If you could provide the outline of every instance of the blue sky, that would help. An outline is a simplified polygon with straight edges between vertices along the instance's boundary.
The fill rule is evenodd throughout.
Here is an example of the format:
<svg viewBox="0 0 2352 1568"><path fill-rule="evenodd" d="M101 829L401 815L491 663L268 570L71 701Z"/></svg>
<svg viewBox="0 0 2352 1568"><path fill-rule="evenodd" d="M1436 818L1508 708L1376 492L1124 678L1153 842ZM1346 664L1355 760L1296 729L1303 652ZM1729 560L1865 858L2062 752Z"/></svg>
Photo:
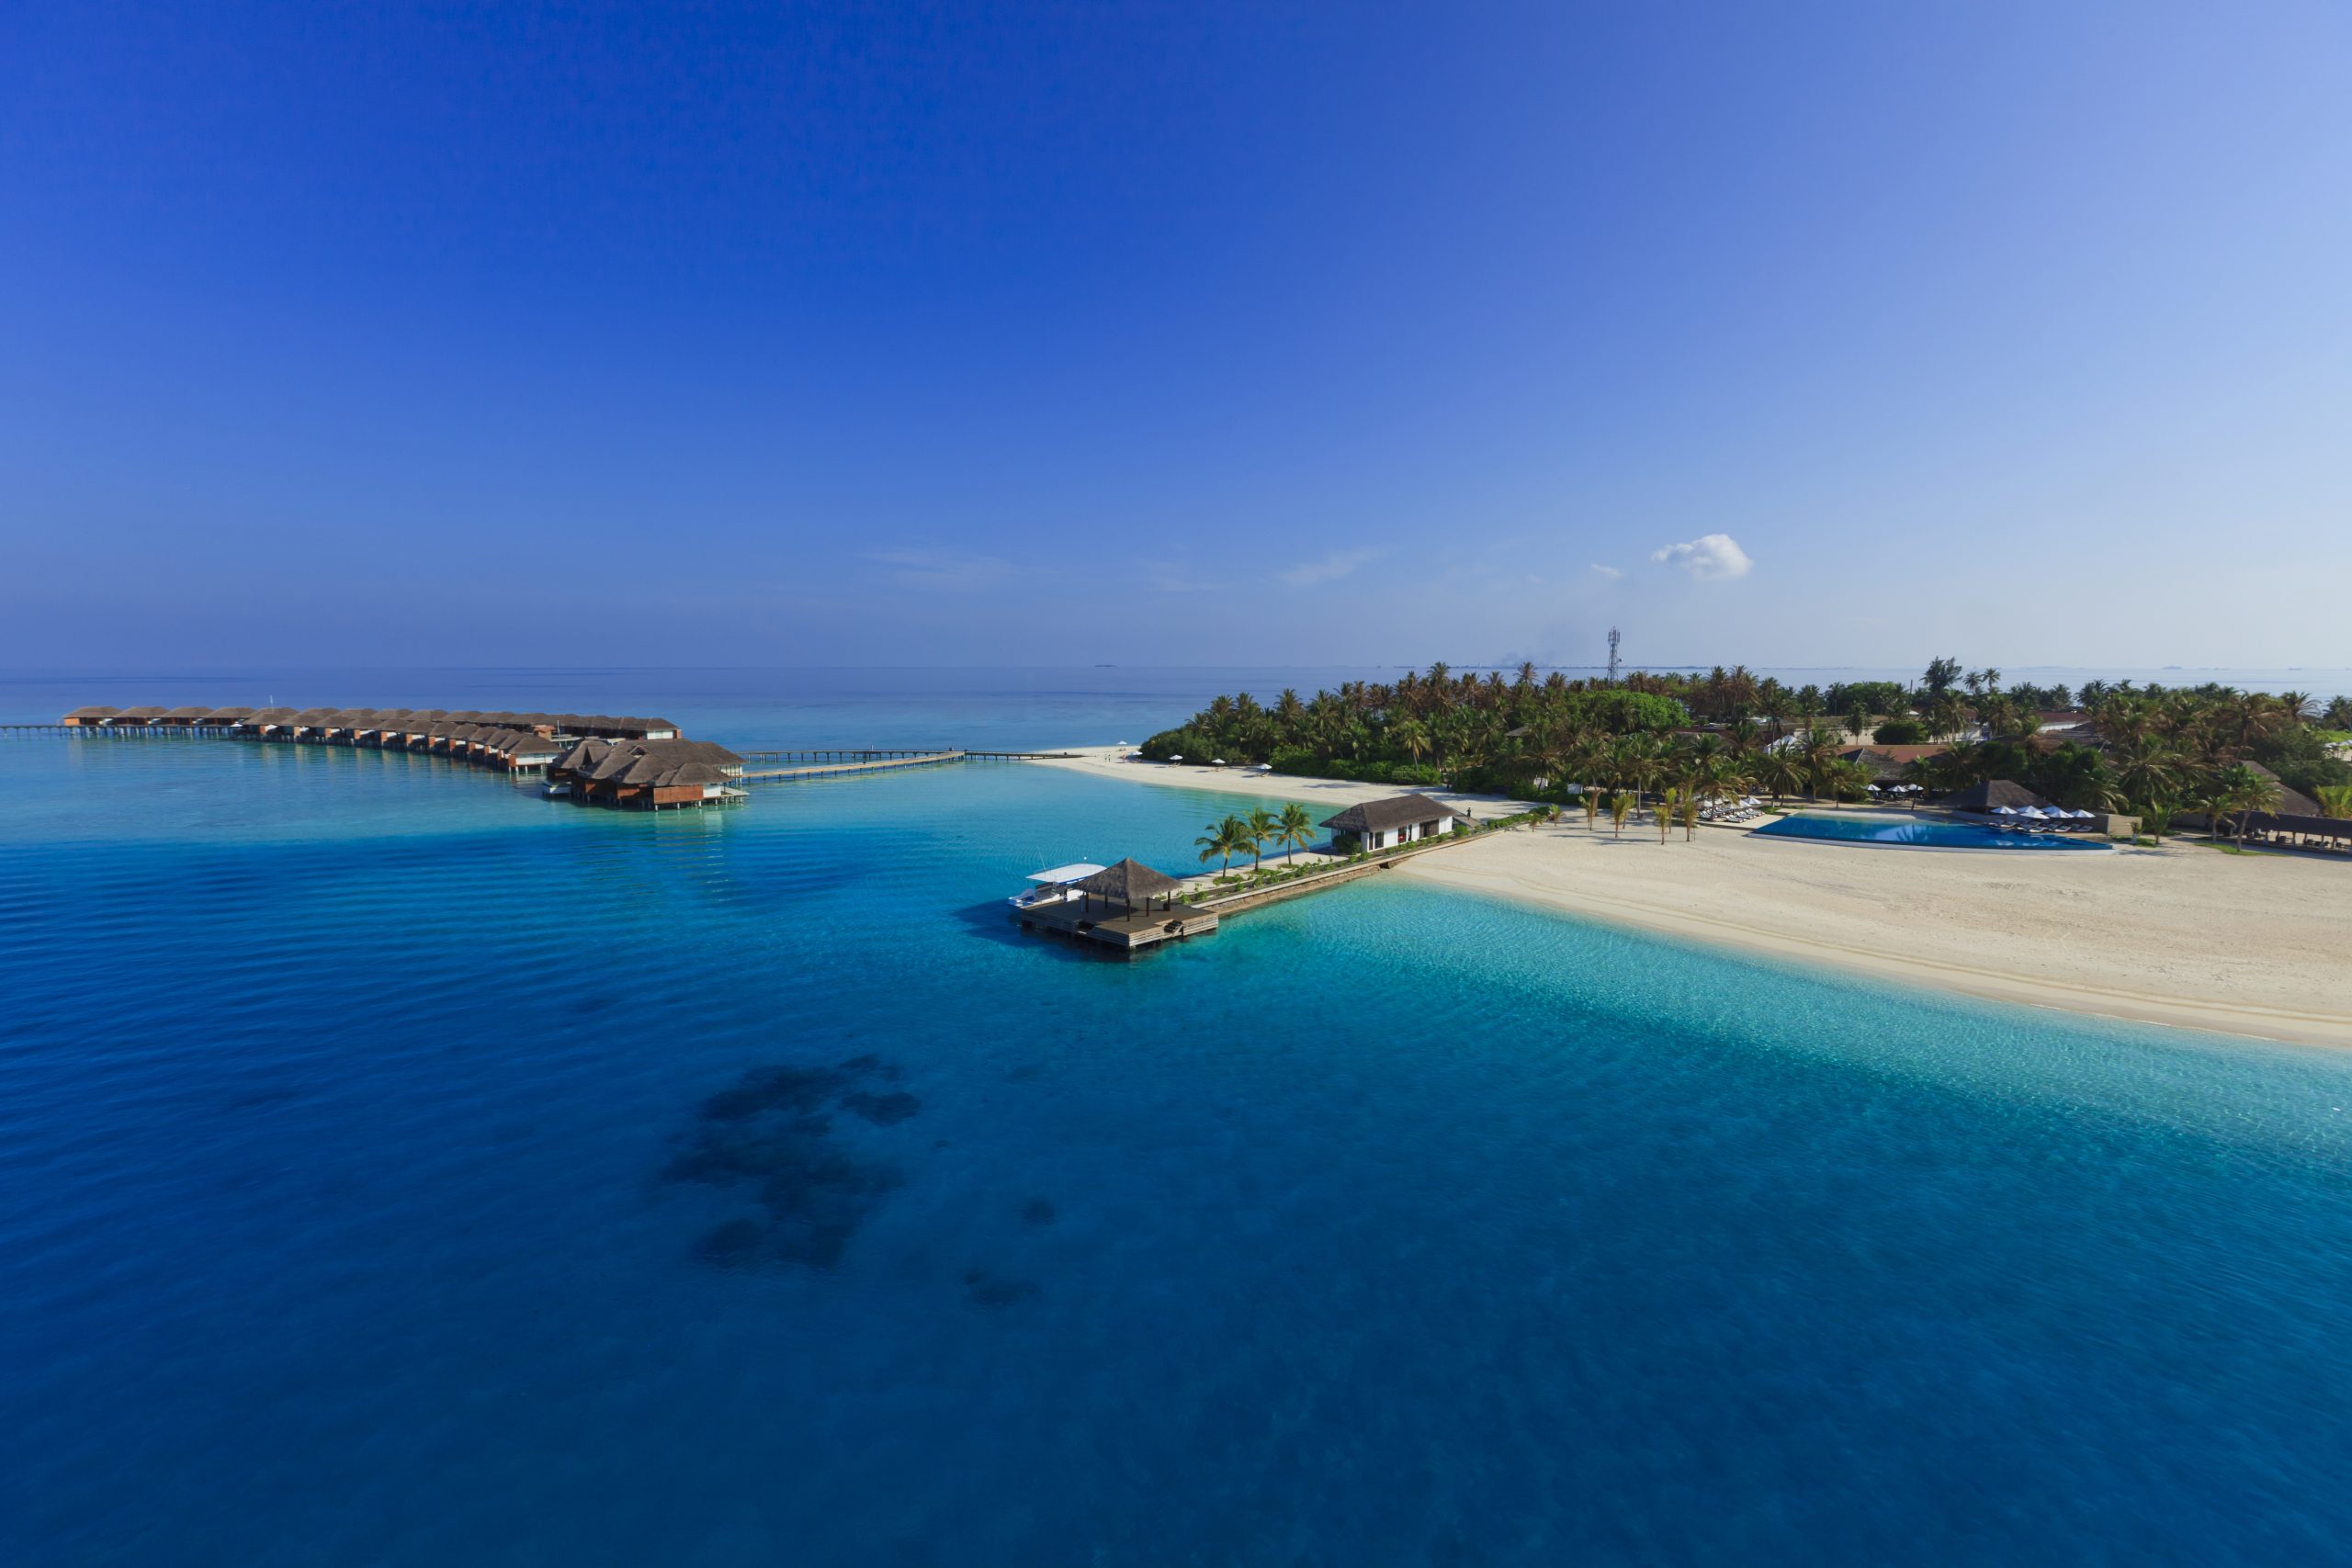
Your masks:
<svg viewBox="0 0 2352 1568"><path fill-rule="evenodd" d="M2352 664L2352 11L2338 5L699 6L87 6L8 7L0 39L0 664L1236 662L1592 660L1612 620L1650 660L1910 665L1941 651L1999 663Z"/></svg>

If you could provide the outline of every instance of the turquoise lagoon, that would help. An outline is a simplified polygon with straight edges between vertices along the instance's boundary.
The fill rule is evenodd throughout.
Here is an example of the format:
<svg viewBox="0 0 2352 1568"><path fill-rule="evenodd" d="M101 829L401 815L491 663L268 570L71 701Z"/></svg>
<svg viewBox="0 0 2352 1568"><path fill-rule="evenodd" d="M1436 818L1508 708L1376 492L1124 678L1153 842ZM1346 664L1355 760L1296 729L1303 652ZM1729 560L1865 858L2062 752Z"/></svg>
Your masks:
<svg viewBox="0 0 2352 1568"><path fill-rule="evenodd" d="M2190 1563L2341 1561L2352 1534L2352 1064L2346 1057L1912 996L1385 880L1240 918L1214 938L1125 964L1016 937L998 902L1039 863L1128 852L1174 866L1224 800L1008 764L769 790L738 811L649 818L573 809L442 761L365 752L44 739L0 744L0 1558L17 1563L983 1564L2091 1562ZM729 733L737 741L862 740L845 706L827 734Z"/></svg>

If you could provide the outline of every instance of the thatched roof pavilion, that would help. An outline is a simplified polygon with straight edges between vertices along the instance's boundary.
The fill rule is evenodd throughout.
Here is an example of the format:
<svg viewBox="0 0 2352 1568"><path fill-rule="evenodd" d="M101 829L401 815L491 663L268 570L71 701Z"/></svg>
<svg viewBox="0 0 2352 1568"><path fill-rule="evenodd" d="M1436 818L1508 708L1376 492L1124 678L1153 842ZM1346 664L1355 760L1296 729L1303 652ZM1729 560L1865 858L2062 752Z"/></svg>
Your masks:
<svg viewBox="0 0 2352 1568"><path fill-rule="evenodd" d="M147 726L164 716L167 711L164 707L149 705L130 708L119 711L106 721L110 726L130 728Z"/></svg>
<svg viewBox="0 0 2352 1568"><path fill-rule="evenodd" d="M78 727L101 725L117 715L120 710L112 706L97 705L76 708L63 716L61 722L66 726Z"/></svg>
<svg viewBox="0 0 2352 1568"><path fill-rule="evenodd" d="M1125 858L1074 885L1087 898L1099 897L1128 908L1148 908L1152 897L1171 897L1181 886L1178 880L1130 858Z"/></svg>
<svg viewBox="0 0 2352 1568"><path fill-rule="evenodd" d="M1982 783L1944 797L1939 804L1955 810L1981 813L1989 813L2001 807L2021 809L2047 806L2047 801L2013 781L1994 780Z"/></svg>
<svg viewBox="0 0 2352 1568"><path fill-rule="evenodd" d="M201 724L209 709L201 705L175 707L156 721L160 724L177 727L188 727Z"/></svg>
<svg viewBox="0 0 2352 1568"><path fill-rule="evenodd" d="M255 710L246 706L232 706L212 709L207 712L202 721L206 726L227 727L242 724L252 717Z"/></svg>

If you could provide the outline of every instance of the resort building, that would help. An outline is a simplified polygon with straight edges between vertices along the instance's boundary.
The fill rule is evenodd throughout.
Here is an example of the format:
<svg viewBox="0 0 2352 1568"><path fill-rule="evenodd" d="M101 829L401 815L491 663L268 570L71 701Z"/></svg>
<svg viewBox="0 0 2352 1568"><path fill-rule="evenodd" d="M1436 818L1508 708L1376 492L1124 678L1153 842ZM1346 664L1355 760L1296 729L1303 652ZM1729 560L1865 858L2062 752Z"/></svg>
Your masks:
<svg viewBox="0 0 2352 1568"><path fill-rule="evenodd" d="M1860 762L1871 769L1874 781L1883 784L1901 780L1911 763L1944 754L1950 748L1942 744L1874 744L1846 748L1837 753L1841 760Z"/></svg>
<svg viewBox="0 0 2352 1568"><path fill-rule="evenodd" d="M1353 836L1366 850L1385 850L1453 830L1456 820L1467 820L1467 815L1419 793L1368 802L1349 807L1320 824L1339 836Z"/></svg>

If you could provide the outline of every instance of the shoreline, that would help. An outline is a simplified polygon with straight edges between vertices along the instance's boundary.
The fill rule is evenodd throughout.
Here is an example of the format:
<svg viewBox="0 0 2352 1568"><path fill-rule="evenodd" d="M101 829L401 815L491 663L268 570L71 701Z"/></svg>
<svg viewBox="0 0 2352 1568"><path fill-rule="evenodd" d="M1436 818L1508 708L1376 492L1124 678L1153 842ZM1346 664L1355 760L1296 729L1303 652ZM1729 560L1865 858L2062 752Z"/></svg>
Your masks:
<svg viewBox="0 0 2352 1568"><path fill-rule="evenodd" d="M1713 827L1660 847L1653 828L1617 835L1569 823L1509 833L1406 862L1397 874L1464 892L1871 979L2012 1005L2301 1046L2352 1048L2352 869L2328 863L2223 856L2200 845L2048 855L1989 850L1889 856L1883 846L1753 839L1745 831ZM1396 786L1112 761L1113 748L1085 748L1078 760L1040 763L1144 784L1344 806L1400 792ZM1492 817L1509 813L1510 803L1430 792Z"/></svg>
<svg viewBox="0 0 2352 1568"><path fill-rule="evenodd" d="M1484 863L1499 843L1469 846L1445 861L1433 857L1398 868L1403 874L1479 897L1634 927L1657 934L1892 983L2018 1006L2296 1045L2352 1048L2352 1016L2276 1008L2242 998L2153 994L2047 975L2029 975L1938 956L1815 939L1734 919L1624 898L1529 876L1522 869ZM1840 847L1849 853L1871 853L1877 847Z"/></svg>

